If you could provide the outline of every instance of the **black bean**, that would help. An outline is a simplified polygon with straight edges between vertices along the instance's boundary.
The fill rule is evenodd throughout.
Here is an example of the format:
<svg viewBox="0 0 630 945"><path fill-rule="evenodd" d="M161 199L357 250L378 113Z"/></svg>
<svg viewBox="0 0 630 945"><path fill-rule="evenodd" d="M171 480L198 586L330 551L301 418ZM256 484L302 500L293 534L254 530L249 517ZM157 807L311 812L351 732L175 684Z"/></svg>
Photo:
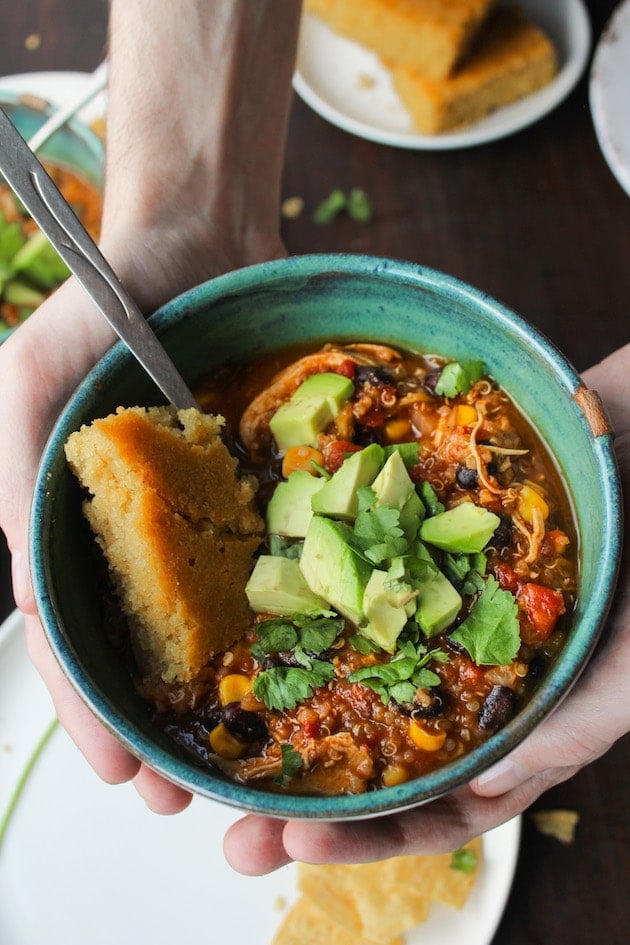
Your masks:
<svg viewBox="0 0 630 945"><path fill-rule="evenodd" d="M375 428L362 426L359 424L353 437L353 442L359 446L364 447L378 442L378 432Z"/></svg>
<svg viewBox="0 0 630 945"><path fill-rule="evenodd" d="M384 367L368 365L359 365L356 370L355 378L358 385L368 383L375 386L394 383L394 377L392 373Z"/></svg>
<svg viewBox="0 0 630 945"><path fill-rule="evenodd" d="M479 714L479 724L482 729L490 732L494 732L503 727L509 720L512 714L514 705L514 694L508 687L495 685L486 698Z"/></svg>
<svg viewBox="0 0 630 945"><path fill-rule="evenodd" d="M513 528L511 519L505 516L501 516L501 520L488 544L489 546L498 550L508 546L510 543L512 535L512 528Z"/></svg>
<svg viewBox="0 0 630 945"><path fill-rule="evenodd" d="M266 739L268 734L266 723L259 713L245 710L236 701L224 706L221 713L221 720L230 733L248 742Z"/></svg>
<svg viewBox="0 0 630 945"><path fill-rule="evenodd" d="M477 487L478 481L478 477L477 470L468 467L462 464L460 464L457 469L456 474L456 481L459 486L464 489L473 489Z"/></svg>
<svg viewBox="0 0 630 945"><path fill-rule="evenodd" d="M440 714L442 710L442 700L437 693L430 692L430 702L425 705L416 700L412 702L398 703L394 700L392 700L393 705L403 714L414 718L427 719L432 718Z"/></svg>
<svg viewBox="0 0 630 945"><path fill-rule="evenodd" d="M435 395L435 388L438 382L442 372L440 368L439 370L432 371L426 374L422 380L422 383L425 389L431 393Z"/></svg>
<svg viewBox="0 0 630 945"><path fill-rule="evenodd" d="M436 693L432 692L430 704L424 705L417 701L414 701L411 714L412 718L428 719L436 717L441 713L443 705L441 697Z"/></svg>

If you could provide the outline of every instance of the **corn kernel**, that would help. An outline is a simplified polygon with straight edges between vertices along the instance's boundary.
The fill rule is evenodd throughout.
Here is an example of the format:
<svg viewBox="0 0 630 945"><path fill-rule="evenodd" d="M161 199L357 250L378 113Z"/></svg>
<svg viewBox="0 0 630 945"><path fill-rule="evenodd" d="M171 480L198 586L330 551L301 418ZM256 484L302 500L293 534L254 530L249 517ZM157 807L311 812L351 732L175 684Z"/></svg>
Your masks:
<svg viewBox="0 0 630 945"><path fill-rule="evenodd" d="M246 676L241 674L234 673L224 676L220 681L218 687L219 702L223 706L233 702L241 702L246 693L250 691L252 687L251 680Z"/></svg>
<svg viewBox="0 0 630 945"><path fill-rule="evenodd" d="M517 505L517 510L522 519L528 523L532 523L534 509L538 509L541 513L544 520L546 520L549 514L549 508L545 500L535 489L528 485L524 484L520 487Z"/></svg>
<svg viewBox="0 0 630 945"><path fill-rule="evenodd" d="M477 421L478 417L476 408L468 404L457 404L452 409L450 417L450 425L455 426L473 426Z"/></svg>
<svg viewBox="0 0 630 945"><path fill-rule="evenodd" d="M210 733L209 738L210 745L213 751L222 758L231 759L235 759L243 755L247 747L230 733L223 723L219 723Z"/></svg>
<svg viewBox="0 0 630 945"><path fill-rule="evenodd" d="M389 420L385 425L385 432L387 440L391 443L397 443L402 442L409 433L411 428L410 422L404 418Z"/></svg>
<svg viewBox="0 0 630 945"><path fill-rule="evenodd" d="M404 765L396 764L391 764L385 768L382 774L382 782L385 787L392 787L409 780L409 771Z"/></svg>
<svg viewBox="0 0 630 945"><path fill-rule="evenodd" d="M420 721L412 720L409 726L409 736L416 746L425 751L437 751L442 748L446 739L446 732L441 730L429 731Z"/></svg>

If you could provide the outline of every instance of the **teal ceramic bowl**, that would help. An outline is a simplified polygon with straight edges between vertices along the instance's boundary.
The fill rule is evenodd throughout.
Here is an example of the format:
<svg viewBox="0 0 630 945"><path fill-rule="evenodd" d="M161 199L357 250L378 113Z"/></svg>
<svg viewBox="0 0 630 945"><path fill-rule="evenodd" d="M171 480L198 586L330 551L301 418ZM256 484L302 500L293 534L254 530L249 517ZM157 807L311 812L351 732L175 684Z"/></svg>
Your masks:
<svg viewBox="0 0 630 945"><path fill-rule="evenodd" d="M190 385L220 365L249 358L289 344L338 340L374 340L416 351L463 359L480 358L532 421L556 458L570 491L580 538L580 598L564 650L526 708L482 747L443 768L414 781L357 796L325 797L291 796L244 788L201 766L152 725L148 707L139 697L103 633L95 576L95 546L81 513L81 493L65 462L63 446L70 432L121 405L151 405L164 400L124 346L116 344L78 388L60 417L44 452L34 501L31 538L32 573L39 609L50 644L70 681L91 709L130 751L177 785L242 809L279 817L336 819L368 817L413 806L454 790L508 753L554 709L576 681L599 639L613 595L620 553L621 511L619 481L609 432L588 420L582 408L583 384L562 355L530 325L481 292L439 272L392 260L348 255L314 255L273 262L230 273L195 288L168 303L151 318L153 328Z"/></svg>
<svg viewBox="0 0 630 945"><path fill-rule="evenodd" d="M101 190L104 176L104 148L101 139L85 125L73 118L47 141L38 153L38 157L42 162L73 170ZM3 92L0 98L0 105L22 136L28 141L55 110L43 103L40 108L24 102L24 97ZM16 329L7 327L0 321L0 344Z"/></svg>

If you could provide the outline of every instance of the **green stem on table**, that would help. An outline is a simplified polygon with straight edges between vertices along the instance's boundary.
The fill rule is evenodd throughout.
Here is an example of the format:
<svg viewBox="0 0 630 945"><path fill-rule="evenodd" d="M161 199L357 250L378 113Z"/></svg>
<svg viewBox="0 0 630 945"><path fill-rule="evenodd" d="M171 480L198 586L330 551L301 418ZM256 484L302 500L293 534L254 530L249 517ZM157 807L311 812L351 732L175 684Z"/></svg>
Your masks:
<svg viewBox="0 0 630 945"><path fill-rule="evenodd" d="M7 808L0 822L0 851L11 819L20 799L29 777L48 742L59 724L58 718L54 718L49 725L43 734L35 747L22 772L11 797Z"/></svg>

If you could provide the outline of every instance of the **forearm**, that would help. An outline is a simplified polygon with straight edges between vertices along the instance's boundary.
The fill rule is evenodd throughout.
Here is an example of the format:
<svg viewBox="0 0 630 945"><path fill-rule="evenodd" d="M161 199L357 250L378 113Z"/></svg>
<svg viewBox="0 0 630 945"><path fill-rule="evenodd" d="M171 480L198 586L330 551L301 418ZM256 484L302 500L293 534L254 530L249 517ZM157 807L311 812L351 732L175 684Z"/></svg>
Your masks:
<svg viewBox="0 0 630 945"><path fill-rule="evenodd" d="M278 239L280 189L300 5L297 0L186 0L176 3L151 0L112 0L110 24L110 68L107 153L107 187L104 218L104 236L128 227L159 228L165 221L186 219L198 235L214 234L221 242L227 261L239 254L247 262L266 257L270 243Z"/></svg>

